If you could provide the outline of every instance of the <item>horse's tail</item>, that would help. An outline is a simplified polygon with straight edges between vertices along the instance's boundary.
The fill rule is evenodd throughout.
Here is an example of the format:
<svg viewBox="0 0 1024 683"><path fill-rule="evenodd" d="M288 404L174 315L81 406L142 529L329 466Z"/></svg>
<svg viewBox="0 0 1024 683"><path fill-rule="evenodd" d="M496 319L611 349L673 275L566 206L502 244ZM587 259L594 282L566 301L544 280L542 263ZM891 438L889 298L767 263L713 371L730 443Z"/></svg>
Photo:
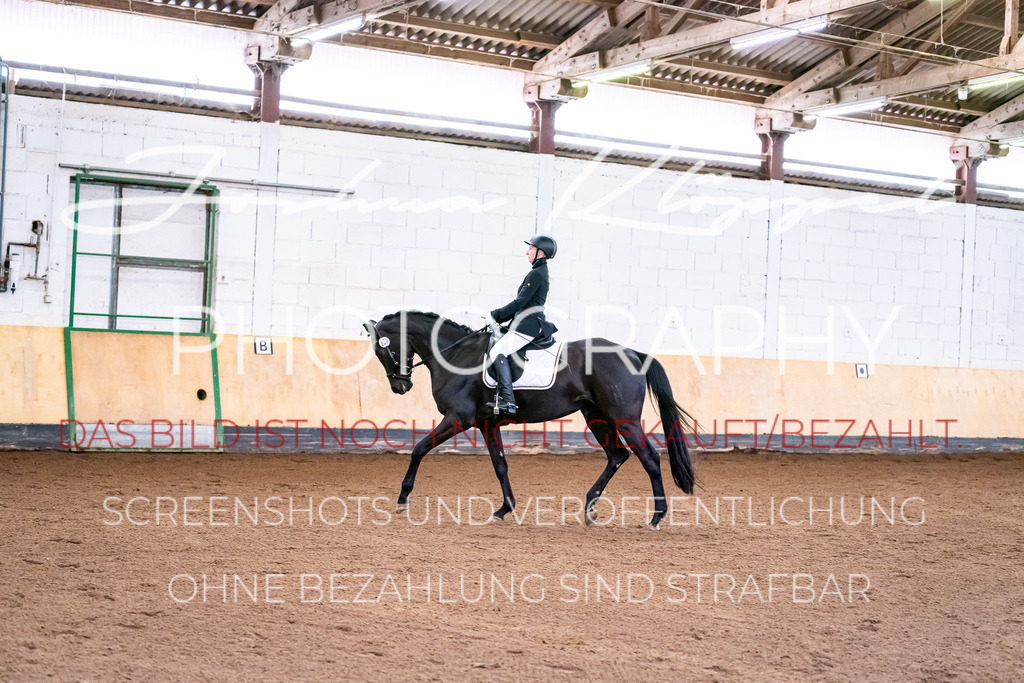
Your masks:
<svg viewBox="0 0 1024 683"><path fill-rule="evenodd" d="M689 457L685 436L684 429L693 427L693 417L675 401L669 379L664 368L658 360L640 352L636 352L642 364L650 363L646 373L647 387L659 411L665 433L672 473L675 483L687 494L693 494L695 479L695 473Z"/></svg>

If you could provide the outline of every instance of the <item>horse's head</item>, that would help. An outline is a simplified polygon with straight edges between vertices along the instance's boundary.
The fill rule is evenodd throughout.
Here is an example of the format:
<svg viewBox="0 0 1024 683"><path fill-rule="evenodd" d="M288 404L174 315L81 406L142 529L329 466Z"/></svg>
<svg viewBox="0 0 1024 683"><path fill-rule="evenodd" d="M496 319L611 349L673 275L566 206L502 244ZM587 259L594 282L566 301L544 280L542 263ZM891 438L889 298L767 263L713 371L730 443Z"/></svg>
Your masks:
<svg viewBox="0 0 1024 683"><path fill-rule="evenodd" d="M380 323L372 320L363 325L368 333L376 356L386 372L392 391L397 394L406 394L412 387L411 375L412 357L412 349L405 345L405 358L401 357L403 346L401 338L401 329L398 320L386 320Z"/></svg>

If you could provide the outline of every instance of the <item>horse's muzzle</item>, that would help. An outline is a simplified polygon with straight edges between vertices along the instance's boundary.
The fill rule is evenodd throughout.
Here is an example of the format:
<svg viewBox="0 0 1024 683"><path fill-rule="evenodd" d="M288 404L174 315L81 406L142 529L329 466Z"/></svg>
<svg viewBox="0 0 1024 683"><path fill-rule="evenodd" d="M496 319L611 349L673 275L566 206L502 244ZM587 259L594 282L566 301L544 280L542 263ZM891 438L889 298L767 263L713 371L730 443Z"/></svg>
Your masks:
<svg viewBox="0 0 1024 683"><path fill-rule="evenodd" d="M403 395L412 389L412 380L395 378L390 380L390 385L393 392L400 395Z"/></svg>

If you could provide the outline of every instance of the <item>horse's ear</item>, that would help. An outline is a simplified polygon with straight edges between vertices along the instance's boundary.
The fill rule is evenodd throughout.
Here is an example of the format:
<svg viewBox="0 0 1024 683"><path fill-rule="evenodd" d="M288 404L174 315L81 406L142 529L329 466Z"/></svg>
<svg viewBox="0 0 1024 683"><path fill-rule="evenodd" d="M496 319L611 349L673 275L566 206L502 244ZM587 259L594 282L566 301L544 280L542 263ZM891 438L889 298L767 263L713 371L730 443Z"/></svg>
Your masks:
<svg viewBox="0 0 1024 683"><path fill-rule="evenodd" d="M372 340L376 336L375 329L376 321L372 320L363 324L364 329L366 330Z"/></svg>

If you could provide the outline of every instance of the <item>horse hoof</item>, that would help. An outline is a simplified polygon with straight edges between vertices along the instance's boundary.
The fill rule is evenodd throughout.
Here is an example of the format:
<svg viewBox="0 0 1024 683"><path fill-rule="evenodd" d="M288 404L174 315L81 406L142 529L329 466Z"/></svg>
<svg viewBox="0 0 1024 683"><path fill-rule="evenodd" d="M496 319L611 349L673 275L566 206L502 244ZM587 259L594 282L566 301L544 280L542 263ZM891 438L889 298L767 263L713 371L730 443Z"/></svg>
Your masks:
<svg viewBox="0 0 1024 683"><path fill-rule="evenodd" d="M496 514L493 514L490 518L489 522L494 523L499 523L504 522L504 517Z"/></svg>
<svg viewBox="0 0 1024 683"><path fill-rule="evenodd" d="M399 515L407 513L408 509L408 504L399 504L396 509L396 514L400 514Z"/></svg>
<svg viewBox="0 0 1024 683"><path fill-rule="evenodd" d="M659 529L659 525L657 524L648 523L646 526L649 530L656 531L660 530Z"/></svg>

